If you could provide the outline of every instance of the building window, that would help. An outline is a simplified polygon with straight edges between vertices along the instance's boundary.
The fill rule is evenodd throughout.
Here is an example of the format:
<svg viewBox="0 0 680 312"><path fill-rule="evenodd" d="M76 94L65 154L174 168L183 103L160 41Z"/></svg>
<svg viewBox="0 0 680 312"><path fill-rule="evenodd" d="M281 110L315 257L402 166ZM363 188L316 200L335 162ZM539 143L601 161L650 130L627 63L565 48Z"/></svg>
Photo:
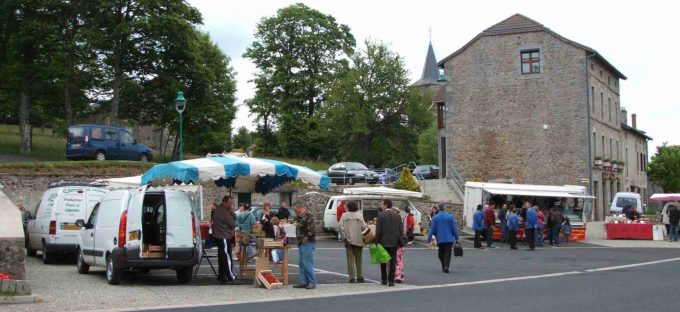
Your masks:
<svg viewBox="0 0 680 312"><path fill-rule="evenodd" d="M597 152L597 137L596 132L593 132L593 154L594 156Z"/></svg>
<svg viewBox="0 0 680 312"><path fill-rule="evenodd" d="M605 158L606 160L605 153L605 137L603 134L601 137L601 153L603 161Z"/></svg>
<svg viewBox="0 0 680 312"><path fill-rule="evenodd" d="M629 164L628 149L626 146L625 151L625 165L626 177L630 176L629 175Z"/></svg>
<svg viewBox="0 0 680 312"><path fill-rule="evenodd" d="M612 139L610 136L609 141L609 156L610 160L614 160L613 150Z"/></svg>
<svg viewBox="0 0 680 312"><path fill-rule="evenodd" d="M601 91L601 118L604 118L604 107L603 94Z"/></svg>
<svg viewBox="0 0 680 312"><path fill-rule="evenodd" d="M620 159L620 155L619 142L617 139L616 144L616 161L619 161Z"/></svg>
<svg viewBox="0 0 680 312"><path fill-rule="evenodd" d="M589 65L591 66L591 70L595 71L594 70L594 64L592 63Z"/></svg>
<svg viewBox="0 0 680 312"><path fill-rule="evenodd" d="M596 108L595 99L595 91L594 86L591 86L591 95L592 115L596 114L595 113Z"/></svg>
<svg viewBox="0 0 680 312"><path fill-rule="evenodd" d="M603 72L601 69L600 71L599 74L600 72L600 77L603 78Z"/></svg>
<svg viewBox="0 0 680 312"><path fill-rule="evenodd" d="M444 103L440 103L437 103L437 115L438 125L438 129L442 129L445 128L444 119L445 121L445 107Z"/></svg>
<svg viewBox="0 0 680 312"><path fill-rule="evenodd" d="M614 87L618 87L618 80L619 79L615 80L614 85L616 86Z"/></svg>
<svg viewBox="0 0 680 312"><path fill-rule="evenodd" d="M608 115L609 113L608 118L610 123L612 120L612 111L611 98L608 98Z"/></svg>
<svg viewBox="0 0 680 312"><path fill-rule="evenodd" d="M618 118L621 113L618 102L615 102L615 122L618 126L619 122Z"/></svg>
<svg viewBox="0 0 680 312"><path fill-rule="evenodd" d="M529 74L540 73L540 61L539 50L530 50L526 51L521 51L521 62L522 74Z"/></svg>
<svg viewBox="0 0 680 312"><path fill-rule="evenodd" d="M611 78L612 77L608 76L608 86L612 85L611 84Z"/></svg>

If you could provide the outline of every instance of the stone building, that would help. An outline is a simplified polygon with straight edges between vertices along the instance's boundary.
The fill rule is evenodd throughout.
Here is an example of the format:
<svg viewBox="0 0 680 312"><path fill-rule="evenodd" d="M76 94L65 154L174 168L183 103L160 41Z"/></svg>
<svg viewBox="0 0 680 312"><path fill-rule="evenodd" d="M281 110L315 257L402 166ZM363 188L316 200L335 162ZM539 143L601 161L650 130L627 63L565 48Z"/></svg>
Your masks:
<svg viewBox="0 0 680 312"><path fill-rule="evenodd" d="M619 81L627 78L594 49L572 41L519 13L481 32L461 48L438 62L446 77L444 96L433 103L437 105L440 118L440 165L449 173L458 172L464 180L501 181L516 183L558 185L587 185L596 198L590 219L600 220L607 212L610 200L617 191L636 191L647 197L646 166L648 136L636 127L634 114L632 125L628 126L625 111L621 109Z"/></svg>

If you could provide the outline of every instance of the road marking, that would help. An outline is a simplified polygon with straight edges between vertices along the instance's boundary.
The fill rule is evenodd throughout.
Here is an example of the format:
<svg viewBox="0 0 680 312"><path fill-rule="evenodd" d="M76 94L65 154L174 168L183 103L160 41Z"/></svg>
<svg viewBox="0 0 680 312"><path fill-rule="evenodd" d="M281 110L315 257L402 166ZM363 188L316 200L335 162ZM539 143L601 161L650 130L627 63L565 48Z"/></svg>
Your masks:
<svg viewBox="0 0 680 312"><path fill-rule="evenodd" d="M621 269L636 267L656 264L665 263L669 262L680 261L680 257L678 258L673 258L655 261L646 262L634 264L625 265L599 268L586 270L584 271L589 273L593 272L598 272L614 270Z"/></svg>
<svg viewBox="0 0 680 312"><path fill-rule="evenodd" d="M314 271L321 273L329 274L334 275L341 276L349 278L349 275L336 272L319 269L315 268ZM365 281L369 281L373 283L381 283L379 282L374 280L368 279L365 278ZM289 266L293 266L298 268L299 270L299 266L294 264L290 264L289 262Z"/></svg>

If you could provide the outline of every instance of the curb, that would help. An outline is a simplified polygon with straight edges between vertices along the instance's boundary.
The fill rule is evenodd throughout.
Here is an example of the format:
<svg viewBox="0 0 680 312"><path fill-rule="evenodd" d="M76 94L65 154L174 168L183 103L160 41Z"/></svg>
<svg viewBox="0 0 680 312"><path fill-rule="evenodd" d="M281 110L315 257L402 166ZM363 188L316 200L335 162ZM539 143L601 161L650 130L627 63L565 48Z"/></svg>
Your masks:
<svg viewBox="0 0 680 312"><path fill-rule="evenodd" d="M0 305L7 304L24 304L35 303L38 301L36 296L34 295L22 295L20 296L0 296Z"/></svg>

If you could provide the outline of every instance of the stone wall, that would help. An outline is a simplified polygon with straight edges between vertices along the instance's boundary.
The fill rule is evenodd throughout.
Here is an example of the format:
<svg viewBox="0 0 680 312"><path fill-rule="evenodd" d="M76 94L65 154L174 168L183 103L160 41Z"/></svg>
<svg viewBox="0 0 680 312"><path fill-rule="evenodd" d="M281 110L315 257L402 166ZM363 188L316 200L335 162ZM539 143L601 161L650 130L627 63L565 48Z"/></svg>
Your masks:
<svg viewBox="0 0 680 312"><path fill-rule="evenodd" d="M0 271L12 275L15 280L24 280L26 275L25 272L25 264L24 237L21 214L16 205L0 190Z"/></svg>

